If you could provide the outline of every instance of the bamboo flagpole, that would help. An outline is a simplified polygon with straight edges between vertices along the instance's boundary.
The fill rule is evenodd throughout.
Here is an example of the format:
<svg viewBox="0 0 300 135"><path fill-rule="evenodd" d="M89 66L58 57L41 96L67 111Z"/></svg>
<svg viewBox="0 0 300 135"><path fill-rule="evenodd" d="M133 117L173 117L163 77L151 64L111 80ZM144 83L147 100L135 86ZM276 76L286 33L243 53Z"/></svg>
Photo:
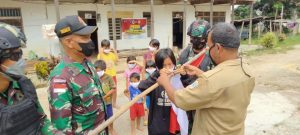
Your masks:
<svg viewBox="0 0 300 135"><path fill-rule="evenodd" d="M93 130L88 133L90 135L96 135L103 130L119 117L124 113L135 103L141 98L145 97L145 96L159 86L159 85L160 84L156 83L150 87L134 98L128 103L121 107L119 111L116 113L110 118ZM185 63L185 65L187 65L198 59L202 54L206 53L206 52L208 49L208 47L207 47L204 49L198 54L192 58L192 59Z"/></svg>

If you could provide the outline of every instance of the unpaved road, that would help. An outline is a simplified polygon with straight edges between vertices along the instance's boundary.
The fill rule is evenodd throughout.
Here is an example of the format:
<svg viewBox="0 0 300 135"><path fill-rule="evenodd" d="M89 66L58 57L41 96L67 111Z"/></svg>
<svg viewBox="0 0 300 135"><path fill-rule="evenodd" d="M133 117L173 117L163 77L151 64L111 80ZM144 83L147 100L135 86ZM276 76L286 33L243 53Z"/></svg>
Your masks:
<svg viewBox="0 0 300 135"><path fill-rule="evenodd" d="M281 54L269 54L261 56L255 56L244 58L251 66L256 77L256 86L252 96L251 103L248 109L248 114L245 125L246 127L245 135L300 135L300 46L296 46L295 49ZM114 125L118 135L130 135L130 124L129 113L128 111L116 120ZM117 78L118 80L118 102L120 106L128 103L128 99L122 94L125 87L125 81L122 74L118 74ZM39 98L44 109L49 117L49 113L46 88L37 89ZM147 135L147 128L144 126L144 132L138 131L138 135ZM123 59L117 68L121 68L126 66L124 60ZM138 60L142 60L139 56Z"/></svg>

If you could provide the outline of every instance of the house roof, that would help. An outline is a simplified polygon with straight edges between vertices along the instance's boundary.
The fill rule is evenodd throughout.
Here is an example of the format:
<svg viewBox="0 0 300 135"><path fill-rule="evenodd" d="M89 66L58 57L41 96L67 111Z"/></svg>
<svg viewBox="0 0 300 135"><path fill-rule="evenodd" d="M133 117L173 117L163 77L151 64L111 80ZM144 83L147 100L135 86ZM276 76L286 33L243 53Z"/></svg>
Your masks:
<svg viewBox="0 0 300 135"><path fill-rule="evenodd" d="M106 4L110 4L111 0L59 0L60 3L93 3ZM115 4L150 4L150 0L115 0ZM183 0L154 0L154 4L157 5L169 4L176 3L183 3ZM195 5L193 4L199 4L210 3L210 0L187 0L189 4ZM256 0L234 0L234 3L237 4L250 4ZM231 3L231 0L214 0L214 5L221 4L226 4ZM52 3L55 1L53 0L15 0L13 1L18 1L27 2L25 1L37 2L39 1Z"/></svg>

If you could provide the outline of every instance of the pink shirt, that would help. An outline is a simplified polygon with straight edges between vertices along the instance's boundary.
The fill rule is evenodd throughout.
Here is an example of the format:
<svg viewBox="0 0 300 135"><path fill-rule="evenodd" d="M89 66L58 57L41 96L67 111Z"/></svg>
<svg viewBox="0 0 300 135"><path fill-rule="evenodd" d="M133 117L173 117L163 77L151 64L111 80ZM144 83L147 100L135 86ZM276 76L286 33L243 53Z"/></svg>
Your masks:
<svg viewBox="0 0 300 135"><path fill-rule="evenodd" d="M142 70L140 66L136 65L133 69L129 70L131 69L126 69L124 73L124 75L127 79L128 80L127 83L129 87L130 84L130 75L133 73L137 73L141 74Z"/></svg>
<svg viewBox="0 0 300 135"><path fill-rule="evenodd" d="M145 61L152 60L153 60L154 54L153 56L153 52L149 51L148 52L144 54L144 59Z"/></svg>

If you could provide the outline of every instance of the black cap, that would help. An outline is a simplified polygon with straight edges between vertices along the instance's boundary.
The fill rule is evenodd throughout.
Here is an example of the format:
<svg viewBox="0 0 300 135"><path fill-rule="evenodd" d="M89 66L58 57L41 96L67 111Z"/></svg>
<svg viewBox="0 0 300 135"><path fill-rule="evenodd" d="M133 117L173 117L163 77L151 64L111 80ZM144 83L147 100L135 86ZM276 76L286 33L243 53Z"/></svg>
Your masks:
<svg viewBox="0 0 300 135"><path fill-rule="evenodd" d="M61 38L65 36L73 34L80 35L88 35L92 33L96 30L97 30L97 26L87 26L87 25L79 16L75 15L71 16L67 16L59 21L56 25L55 28L55 32L58 37Z"/></svg>

